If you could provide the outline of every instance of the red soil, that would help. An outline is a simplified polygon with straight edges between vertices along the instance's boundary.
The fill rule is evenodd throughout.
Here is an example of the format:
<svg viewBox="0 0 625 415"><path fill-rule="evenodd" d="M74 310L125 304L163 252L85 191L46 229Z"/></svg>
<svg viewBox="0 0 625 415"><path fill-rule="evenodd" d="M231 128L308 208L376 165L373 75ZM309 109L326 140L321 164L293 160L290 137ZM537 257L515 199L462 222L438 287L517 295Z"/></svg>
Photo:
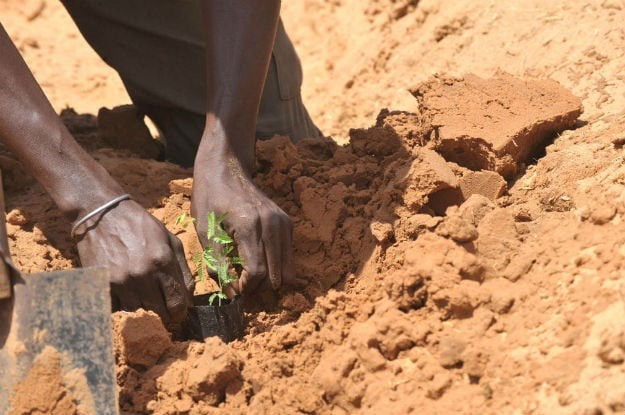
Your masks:
<svg viewBox="0 0 625 415"><path fill-rule="evenodd" d="M185 414L241 413L328 414L362 413L619 414L625 409L625 356L623 268L625 261L625 169L621 155L625 134L625 85L620 71L625 63L624 4L619 0L530 2L368 0L304 1L284 4L286 25L300 49L307 74L305 94L312 113L324 131L347 145L328 140L306 140L296 145L281 137L259 143L257 184L294 218L296 260L299 274L309 282L303 290L261 295L249 309L250 327L245 339L226 345L214 339L203 342L170 342L155 316L141 312L115 316L121 407L130 413ZM112 135L131 131L123 128L98 129L94 119L65 112L65 120L76 136L131 194L181 238L189 255L199 247L194 233L174 226L174 217L189 210L190 170L133 156L128 150L110 149ZM37 185L8 154L0 159L6 181L10 245L18 266L26 273L77 266L77 257L68 235L69 226ZM0 10L17 18L4 24L23 45L26 57L55 97L70 96L76 109L87 110L112 85L96 86L96 75L108 73L96 64L83 74L97 94L95 99L50 75L50 54L39 52L24 40L38 29L52 31L59 7L48 2L41 16L31 21L12 2L0 1ZM42 37L38 46L47 52L48 38Z"/></svg>

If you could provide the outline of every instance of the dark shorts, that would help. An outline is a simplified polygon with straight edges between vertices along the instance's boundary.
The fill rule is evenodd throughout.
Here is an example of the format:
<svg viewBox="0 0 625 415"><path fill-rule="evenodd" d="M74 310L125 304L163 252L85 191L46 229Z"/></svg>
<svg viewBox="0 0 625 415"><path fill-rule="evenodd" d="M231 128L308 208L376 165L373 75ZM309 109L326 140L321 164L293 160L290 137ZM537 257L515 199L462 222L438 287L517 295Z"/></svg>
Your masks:
<svg viewBox="0 0 625 415"><path fill-rule="evenodd" d="M204 127L206 102L206 58L199 0L152 0L148 2L136 0L61 0L87 41L104 60L118 72L134 104L154 122L164 137L167 159L185 166L192 165ZM301 98L302 71L300 62L292 44L280 22L258 114L256 134L258 138L268 138L276 134L287 135L294 141L309 137L319 136L320 132L309 117Z"/></svg>

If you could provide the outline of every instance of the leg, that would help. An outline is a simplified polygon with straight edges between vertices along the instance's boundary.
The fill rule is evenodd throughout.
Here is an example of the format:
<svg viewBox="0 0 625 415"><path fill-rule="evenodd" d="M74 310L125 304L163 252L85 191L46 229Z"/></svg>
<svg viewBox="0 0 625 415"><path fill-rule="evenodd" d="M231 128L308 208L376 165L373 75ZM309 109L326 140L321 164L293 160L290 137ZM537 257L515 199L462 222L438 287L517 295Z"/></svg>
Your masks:
<svg viewBox="0 0 625 415"><path fill-rule="evenodd" d="M298 56L280 20L276 35L276 39L272 53L272 57L264 87L258 116L256 134L258 138L270 138L276 134L289 136L295 142L305 138L318 137L322 135L320 131L312 121L302 101L301 94L301 87L303 80L302 68Z"/></svg>
<svg viewBox="0 0 625 415"><path fill-rule="evenodd" d="M153 120L165 137L168 159L186 166L192 165L205 123L206 103L206 56L199 1L184 2L152 1L147 8L144 2L123 0L110 0L105 3L91 0L62 0L64 4L86 39L102 58L119 73L135 105ZM302 80L300 63L294 49L283 28L280 24L258 116L257 137L267 138L277 134L289 135L293 141L320 135L302 103L300 89Z"/></svg>

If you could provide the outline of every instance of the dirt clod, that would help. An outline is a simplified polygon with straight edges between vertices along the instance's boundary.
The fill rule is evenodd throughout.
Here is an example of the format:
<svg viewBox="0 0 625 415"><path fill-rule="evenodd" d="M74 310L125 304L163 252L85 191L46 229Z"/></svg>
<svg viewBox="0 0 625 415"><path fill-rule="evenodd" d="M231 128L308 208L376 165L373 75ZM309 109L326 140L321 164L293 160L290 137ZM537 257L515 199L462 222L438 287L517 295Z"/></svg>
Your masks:
<svg viewBox="0 0 625 415"><path fill-rule="evenodd" d="M9 415L38 414L63 415L91 415L94 411L86 412L86 408L81 408L63 374L62 355L54 348L47 345L35 359L32 367L22 382L16 386L10 405Z"/></svg>
<svg viewBox="0 0 625 415"><path fill-rule="evenodd" d="M500 74L495 78L486 80L473 75L467 75L462 78L446 78L434 79L417 87L411 91L419 100L424 114L436 129L436 147L446 158L472 170L487 170L496 171L506 178L511 178L518 170L518 163L522 163L537 147L559 132L573 127L582 110L581 101L555 82L547 80L533 81L516 79L508 74Z"/></svg>
<svg viewBox="0 0 625 415"><path fill-rule="evenodd" d="M625 407L622 324L625 318L621 285L625 263L625 169L622 158L625 98L622 0L581 1L393 0L308 0L282 3L282 18L304 66L303 103L326 137L291 142L286 136L257 141L256 185L293 219L294 265L303 285L253 297L248 304L249 331L243 339L227 345L219 342L171 342L153 316L129 316L129 323L141 325L117 354L121 412L137 414L363 414L622 414ZM193 170L154 160L141 159L120 148L136 122L120 123L117 142L107 142L95 116L101 106L112 108L129 101L118 78L85 44L59 2L45 2L45 10L30 22L23 2L0 1L3 23L73 136L129 193L182 240L189 259L200 247L193 229L173 225L177 215L189 212ZM11 153L3 149L0 155L7 201L9 244L16 264L24 273L79 267L78 253L68 234L71 225ZM151 332L158 347L139 339ZM406 92L411 85L419 99ZM53 398L58 392L41 388Z"/></svg>
<svg viewBox="0 0 625 415"><path fill-rule="evenodd" d="M101 137L109 145L118 149L126 149L141 157L156 159L162 155L163 149L162 143L153 139L147 127L143 121L144 116L140 114L134 105L124 105L112 109L102 108L99 110L97 120Z"/></svg>
<svg viewBox="0 0 625 415"><path fill-rule="evenodd" d="M134 366L150 367L156 364L166 350L172 345L170 335L164 327L159 317L154 312L148 311L140 310L133 313L121 312L115 313L113 317L113 329L116 334L115 341L115 347L116 355L120 361L119 363Z"/></svg>

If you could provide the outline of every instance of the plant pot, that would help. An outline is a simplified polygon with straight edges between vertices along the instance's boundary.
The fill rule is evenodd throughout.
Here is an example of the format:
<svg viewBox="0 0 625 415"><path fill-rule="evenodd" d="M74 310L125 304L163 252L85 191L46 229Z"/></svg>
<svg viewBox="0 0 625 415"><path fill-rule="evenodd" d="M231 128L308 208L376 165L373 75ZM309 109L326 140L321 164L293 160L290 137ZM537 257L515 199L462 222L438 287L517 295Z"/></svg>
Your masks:
<svg viewBox="0 0 625 415"><path fill-rule="evenodd" d="M245 331L246 324L243 313L242 300L238 296L230 300L222 301L221 306L216 303L210 306L208 299L212 293L194 296L194 307L190 308L187 319L184 325L184 330L187 337L193 339L201 341L208 337L217 336L227 343L242 337Z"/></svg>

